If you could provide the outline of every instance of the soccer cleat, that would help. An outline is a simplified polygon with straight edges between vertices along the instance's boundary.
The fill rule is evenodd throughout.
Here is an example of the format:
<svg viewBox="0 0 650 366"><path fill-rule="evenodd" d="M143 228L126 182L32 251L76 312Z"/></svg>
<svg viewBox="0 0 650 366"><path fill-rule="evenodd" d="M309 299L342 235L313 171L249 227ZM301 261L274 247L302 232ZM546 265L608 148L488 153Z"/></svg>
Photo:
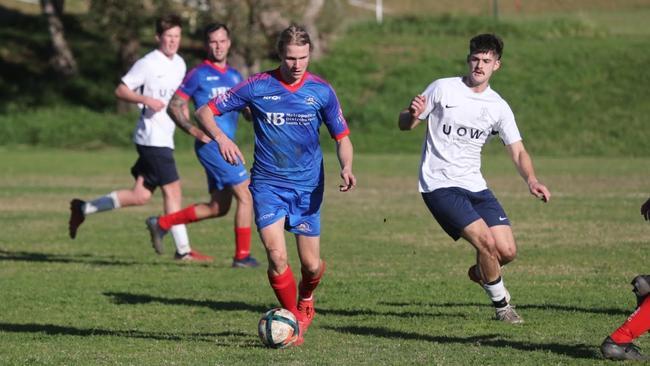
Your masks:
<svg viewBox="0 0 650 366"><path fill-rule="evenodd" d="M612 360L649 360L649 358L641 354L639 348L635 344L631 343L625 343L619 344L614 342L612 338L608 336L603 342L600 347L601 352L604 358Z"/></svg>
<svg viewBox="0 0 650 366"><path fill-rule="evenodd" d="M496 311L495 319L501 321L512 324L519 324L524 323L524 319L520 317L511 305L508 305L502 308L497 308Z"/></svg>
<svg viewBox="0 0 650 366"><path fill-rule="evenodd" d="M158 224L158 217L152 216L146 219L146 225L150 233L151 242L152 246L157 254L163 254L163 246L162 241L168 230L163 230Z"/></svg>
<svg viewBox="0 0 650 366"><path fill-rule="evenodd" d="M308 326L308 324L306 327L303 321L298 320L298 324L299 332L297 336L296 337L295 341L293 341L291 345L294 346L299 346L303 344L304 342L304 335Z"/></svg>
<svg viewBox="0 0 650 366"><path fill-rule="evenodd" d="M189 252L184 254L175 253L174 259L177 260L182 261L205 262L211 262L213 261L213 257L201 254L200 252L193 250Z"/></svg>
<svg viewBox="0 0 650 366"><path fill-rule="evenodd" d="M475 264L471 266L470 266L468 270L468 276L470 280L482 286L483 284L482 278L481 278L478 266Z"/></svg>
<svg viewBox="0 0 650 366"><path fill-rule="evenodd" d="M468 272L468 276L470 280L478 284L482 287L483 286L483 282L480 275L480 271L477 265L473 265L469 267ZM506 297L505 295L506 302L510 303L511 299L511 296L508 290L506 288Z"/></svg>
<svg viewBox="0 0 650 366"><path fill-rule="evenodd" d="M299 313L301 320L300 328L301 332L306 332L312 321L315 315L314 303L313 298L310 300L299 299L297 306L297 309Z"/></svg>
<svg viewBox="0 0 650 366"><path fill-rule="evenodd" d="M80 225L84 222L85 218L83 211L83 206L86 202L76 198L70 201L70 207L69 230L69 235L71 239L75 239L77 231Z"/></svg>
<svg viewBox="0 0 650 366"><path fill-rule="evenodd" d="M250 255L248 255L248 256L242 259L236 260L238 259L233 259L232 266L234 268L251 268L258 267L259 263L255 258Z"/></svg>
<svg viewBox="0 0 650 366"><path fill-rule="evenodd" d="M633 286L633 293L635 294L637 301L637 307L639 307L650 293L650 275L639 275L634 278L631 282Z"/></svg>

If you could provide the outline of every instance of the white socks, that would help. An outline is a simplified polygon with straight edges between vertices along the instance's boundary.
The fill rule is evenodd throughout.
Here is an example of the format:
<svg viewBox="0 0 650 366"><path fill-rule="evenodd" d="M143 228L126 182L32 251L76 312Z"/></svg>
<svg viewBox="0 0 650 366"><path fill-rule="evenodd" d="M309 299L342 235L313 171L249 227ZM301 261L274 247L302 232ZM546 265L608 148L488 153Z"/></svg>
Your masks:
<svg viewBox="0 0 650 366"><path fill-rule="evenodd" d="M504 282L500 276L497 283L491 284L484 284L483 287L486 292L494 304L506 298L507 291L504 285Z"/></svg>
<svg viewBox="0 0 650 366"><path fill-rule="evenodd" d="M179 255L183 255L188 253L192 250L189 243L189 239L186 228L185 224L176 225L172 226L170 230L174 239L176 247L176 251Z"/></svg>

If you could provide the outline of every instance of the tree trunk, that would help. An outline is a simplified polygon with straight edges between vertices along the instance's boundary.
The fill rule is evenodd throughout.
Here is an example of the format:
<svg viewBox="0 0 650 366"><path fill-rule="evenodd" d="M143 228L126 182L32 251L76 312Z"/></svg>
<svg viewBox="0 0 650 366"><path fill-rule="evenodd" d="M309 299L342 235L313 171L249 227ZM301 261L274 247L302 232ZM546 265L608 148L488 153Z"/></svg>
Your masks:
<svg viewBox="0 0 650 366"><path fill-rule="evenodd" d="M129 39L120 40L118 54L120 65L120 77L126 74L131 67L138 59L140 47L140 41L135 34L134 37ZM116 107L118 113L122 114L133 110L133 104L118 99Z"/></svg>
<svg viewBox="0 0 650 366"><path fill-rule="evenodd" d="M63 24L58 14L63 12L63 0L56 1L56 7L51 0L41 0L42 13L47 17L48 25L48 29L50 34L53 50L53 54L50 59L50 63L57 73L65 77L72 77L78 75L78 66L65 38Z"/></svg>
<svg viewBox="0 0 650 366"><path fill-rule="evenodd" d="M313 48L310 56L314 59L319 59L322 55L322 49L320 40L320 36L316 24L316 20L324 4L324 0L309 0L306 6L305 12L303 16L303 22L306 29L310 36Z"/></svg>

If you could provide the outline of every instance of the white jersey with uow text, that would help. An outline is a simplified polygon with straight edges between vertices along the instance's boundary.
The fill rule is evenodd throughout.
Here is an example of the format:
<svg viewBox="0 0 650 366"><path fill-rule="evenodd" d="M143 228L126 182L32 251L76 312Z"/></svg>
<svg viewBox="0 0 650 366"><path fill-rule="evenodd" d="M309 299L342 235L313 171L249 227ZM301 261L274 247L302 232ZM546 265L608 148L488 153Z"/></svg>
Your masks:
<svg viewBox="0 0 650 366"><path fill-rule="evenodd" d="M163 102L167 104L182 81L186 71L186 65L183 58L176 54L170 59L157 49L150 52L136 62L122 79L123 83L130 89ZM166 112L166 107L156 112L141 104L137 104L141 109L141 114L133 134L133 140L137 145L174 148L173 136L176 125Z"/></svg>
<svg viewBox="0 0 650 366"><path fill-rule="evenodd" d="M476 93L463 82L461 77L439 79L431 83L422 94L426 100L425 110L418 118L422 120L427 119L427 130L423 146L419 180L419 192L428 192L445 187L459 187L474 192L487 189L487 184L481 173L481 152L483 146L492 135L498 135L506 146L521 140L521 138L512 111L506 101L488 86L482 93Z"/></svg>

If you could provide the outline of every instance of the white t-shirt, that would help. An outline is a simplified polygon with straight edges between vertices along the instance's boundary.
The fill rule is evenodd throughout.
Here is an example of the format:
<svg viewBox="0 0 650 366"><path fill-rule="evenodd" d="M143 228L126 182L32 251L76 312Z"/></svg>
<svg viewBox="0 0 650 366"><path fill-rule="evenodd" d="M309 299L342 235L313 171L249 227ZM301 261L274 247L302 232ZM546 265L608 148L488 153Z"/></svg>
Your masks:
<svg viewBox="0 0 650 366"><path fill-rule="evenodd" d="M492 135L497 133L506 145L522 140L512 112L506 101L489 87L480 93L475 93L463 82L461 77L439 79L431 83L422 94L426 100L425 110L418 118L422 120L427 119L427 130L422 152L419 182L419 192L428 192L445 187L459 187L474 192L487 189L487 184L481 173L481 155L482 147Z"/></svg>
<svg viewBox="0 0 650 366"><path fill-rule="evenodd" d="M141 94L163 101L167 104L182 81L186 71L186 65L182 57L176 54L170 59L157 49L150 52L136 62L121 80L131 90L138 88ZM133 133L133 141L138 145L174 148L173 136L175 128L175 124L164 108L157 113L140 103L141 113L137 125Z"/></svg>

